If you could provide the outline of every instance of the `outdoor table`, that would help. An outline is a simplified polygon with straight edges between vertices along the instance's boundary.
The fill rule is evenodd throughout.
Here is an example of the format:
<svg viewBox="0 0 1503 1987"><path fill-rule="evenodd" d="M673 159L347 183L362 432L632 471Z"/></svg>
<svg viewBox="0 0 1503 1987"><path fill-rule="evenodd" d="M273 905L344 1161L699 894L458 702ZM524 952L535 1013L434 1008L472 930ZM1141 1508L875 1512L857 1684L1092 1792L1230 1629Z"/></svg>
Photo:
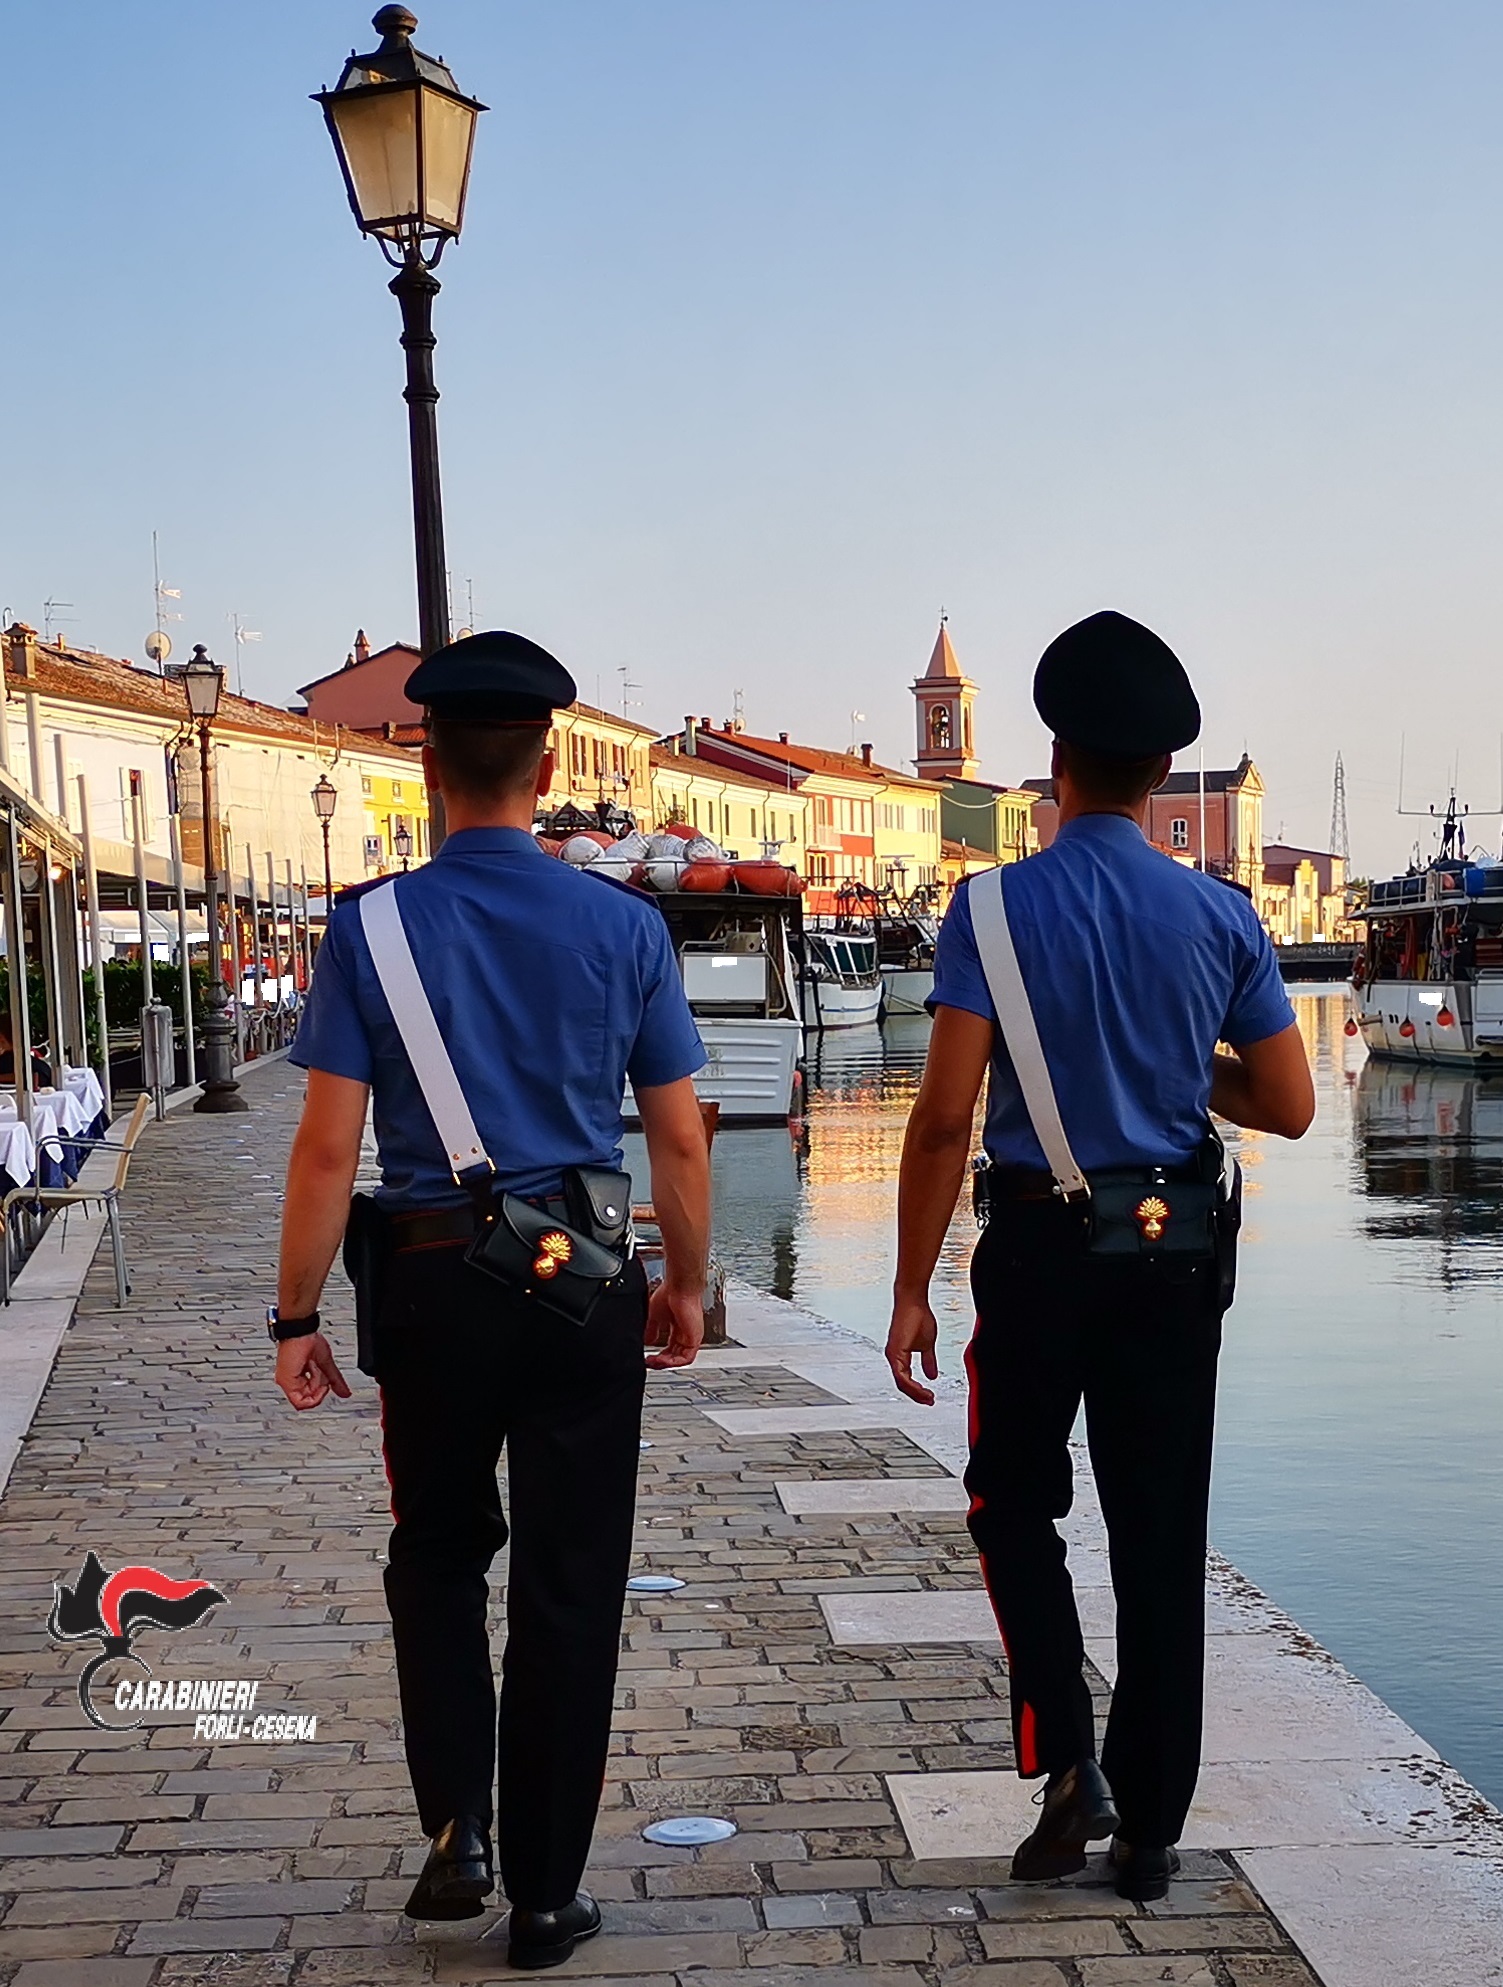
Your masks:
<svg viewBox="0 0 1503 1987"><path fill-rule="evenodd" d="M33 1091L31 1135L34 1141L38 1172L42 1186L51 1187L69 1184L78 1171L80 1161L60 1143L64 1136L73 1137L83 1132L89 1122L77 1100L66 1092L48 1089ZM14 1090L0 1090L0 1125L19 1121Z"/></svg>
<svg viewBox="0 0 1503 1987"><path fill-rule="evenodd" d="M104 1094L96 1073L90 1068L73 1068L65 1067L62 1072L62 1087L80 1103L86 1115L86 1135L92 1137L100 1134L106 1127L100 1122L104 1116Z"/></svg>
<svg viewBox="0 0 1503 1987"><path fill-rule="evenodd" d="M0 1108L0 1182L4 1182L4 1190L31 1184L36 1170L36 1150L31 1130L15 1115L13 1106L9 1117Z"/></svg>

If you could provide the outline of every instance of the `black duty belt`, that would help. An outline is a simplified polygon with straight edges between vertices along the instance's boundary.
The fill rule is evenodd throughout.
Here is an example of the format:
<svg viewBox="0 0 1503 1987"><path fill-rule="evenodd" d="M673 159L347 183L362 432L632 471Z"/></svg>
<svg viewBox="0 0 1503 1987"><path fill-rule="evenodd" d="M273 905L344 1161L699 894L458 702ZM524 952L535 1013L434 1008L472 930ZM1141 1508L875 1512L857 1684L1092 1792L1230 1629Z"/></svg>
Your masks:
<svg viewBox="0 0 1503 1987"><path fill-rule="evenodd" d="M478 1218L473 1206L465 1206L391 1214L392 1246L398 1254L467 1244L475 1239ZM562 1200L528 1197L529 1204L545 1210L559 1220L566 1219Z"/></svg>
<svg viewBox="0 0 1503 1987"><path fill-rule="evenodd" d="M982 1169L990 1196L997 1201L1047 1201L1061 1198L1055 1178L1048 1169L998 1163L994 1161ZM1089 1177L1092 1185L1144 1185L1161 1179L1175 1183L1198 1181L1204 1177L1201 1170L1195 1163L1176 1167L1116 1169L1092 1172Z"/></svg>

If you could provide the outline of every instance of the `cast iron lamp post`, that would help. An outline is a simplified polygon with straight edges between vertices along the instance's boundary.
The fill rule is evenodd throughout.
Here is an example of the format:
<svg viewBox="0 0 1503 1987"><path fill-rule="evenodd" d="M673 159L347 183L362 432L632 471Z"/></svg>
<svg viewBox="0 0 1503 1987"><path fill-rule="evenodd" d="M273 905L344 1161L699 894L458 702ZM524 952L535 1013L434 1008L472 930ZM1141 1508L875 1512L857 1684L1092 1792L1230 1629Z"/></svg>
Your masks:
<svg viewBox="0 0 1503 1987"><path fill-rule="evenodd" d="M461 232L476 120L484 105L461 94L447 65L411 46L417 19L406 7L387 4L376 13L371 24L383 37L380 48L368 55L351 54L335 88L317 93L341 165L351 207L361 232L375 238L397 274L389 286L401 306L407 378L420 646L425 657L450 641L437 436L432 305L440 286L433 272L447 243ZM441 812L435 824L437 840L442 840Z"/></svg>
<svg viewBox="0 0 1503 1987"><path fill-rule="evenodd" d="M395 852L401 861L404 873L408 870L410 858L413 851L413 834L405 821L400 821L393 833L393 844Z"/></svg>
<svg viewBox="0 0 1503 1987"><path fill-rule="evenodd" d="M321 774L319 781L311 792L312 803L322 831L325 890L325 931L327 932L332 914L333 897L330 846L331 825L338 799L338 790L325 774Z"/></svg>
<svg viewBox="0 0 1503 1987"><path fill-rule="evenodd" d="M223 954L219 914L219 873L216 843L211 726L217 713L226 674L201 644L194 647L192 658L179 672L191 718L197 724L200 759L203 830L203 856L209 948L209 981L205 1004L205 1073L201 1095L192 1108L199 1113L245 1112L248 1107L233 1076L235 1029L223 976Z"/></svg>

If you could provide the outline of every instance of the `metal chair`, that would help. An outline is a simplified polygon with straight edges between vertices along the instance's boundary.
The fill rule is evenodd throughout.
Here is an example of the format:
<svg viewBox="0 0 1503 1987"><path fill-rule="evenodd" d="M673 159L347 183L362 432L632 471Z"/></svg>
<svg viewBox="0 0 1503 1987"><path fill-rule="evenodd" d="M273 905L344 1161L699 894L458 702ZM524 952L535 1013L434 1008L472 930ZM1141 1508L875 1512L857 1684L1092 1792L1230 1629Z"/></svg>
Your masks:
<svg viewBox="0 0 1503 1987"><path fill-rule="evenodd" d="M144 1128L152 1099L143 1091L138 1097L118 1146L106 1138L92 1142L91 1151L112 1150L118 1154L114 1177L108 1186L80 1185L50 1188L35 1183L10 1190L0 1202L0 1305L11 1302L10 1232L13 1208L34 1208L37 1212L97 1202L104 1208L110 1233L118 1306L124 1308L129 1295L118 1201L126 1182L135 1148ZM85 1146L86 1141L67 1141Z"/></svg>

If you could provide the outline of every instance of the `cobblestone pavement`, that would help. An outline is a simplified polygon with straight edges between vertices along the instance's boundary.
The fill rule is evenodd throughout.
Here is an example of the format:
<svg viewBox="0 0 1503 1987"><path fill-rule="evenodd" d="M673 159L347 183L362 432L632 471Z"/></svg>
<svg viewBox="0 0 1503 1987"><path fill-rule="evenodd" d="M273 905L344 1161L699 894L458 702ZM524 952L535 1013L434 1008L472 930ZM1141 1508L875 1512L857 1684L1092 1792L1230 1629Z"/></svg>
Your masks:
<svg viewBox="0 0 1503 1987"><path fill-rule="evenodd" d="M360 1983L476 1982L507 1977L496 1914L475 1939L415 1937L399 1910L422 1856L402 1766L391 1656L378 1576L387 1531L374 1394L367 1382L350 1405L296 1420L272 1391L261 1314L272 1264L280 1171L302 1081L284 1064L250 1076L251 1117L214 1119L178 1112L143 1143L126 1213L134 1299L116 1313L106 1268L96 1266L0 1511L0 1980L12 1987L360 1987ZM830 1645L817 1592L975 1585L974 1558L961 1521L948 1516L789 1517L773 1487L787 1478L943 1474L899 1431L735 1440L718 1432L701 1407L817 1404L831 1397L778 1368L663 1375L652 1382L639 1516L642 1564L688 1582L672 1598L628 1601L614 1758L590 1876L607 1928L564 1972L647 1987L795 1987L832 1967L831 1987L1314 1987L1314 1978L1229 1861L1196 1853L1166 1906L1134 1911L1115 1898L1096 1864L1078 1883L1012 1888L1004 1842L993 1861L914 1862L888 1796L883 1774L1008 1764L1004 1674L991 1646L848 1651ZM150 1630L140 1645L160 1677L259 1678L257 1709L317 1715L312 1743L194 1743L191 1712L149 1715L143 1730L107 1735L84 1724L75 1692L84 1654L48 1643L53 1580L73 1577L90 1547L109 1570L136 1561L222 1585L230 1605L176 1639ZM705 1811L732 1816L741 1833L704 1851L652 1847L639 1832L653 1815ZM331 1307L336 1344L351 1340L341 1279Z"/></svg>

